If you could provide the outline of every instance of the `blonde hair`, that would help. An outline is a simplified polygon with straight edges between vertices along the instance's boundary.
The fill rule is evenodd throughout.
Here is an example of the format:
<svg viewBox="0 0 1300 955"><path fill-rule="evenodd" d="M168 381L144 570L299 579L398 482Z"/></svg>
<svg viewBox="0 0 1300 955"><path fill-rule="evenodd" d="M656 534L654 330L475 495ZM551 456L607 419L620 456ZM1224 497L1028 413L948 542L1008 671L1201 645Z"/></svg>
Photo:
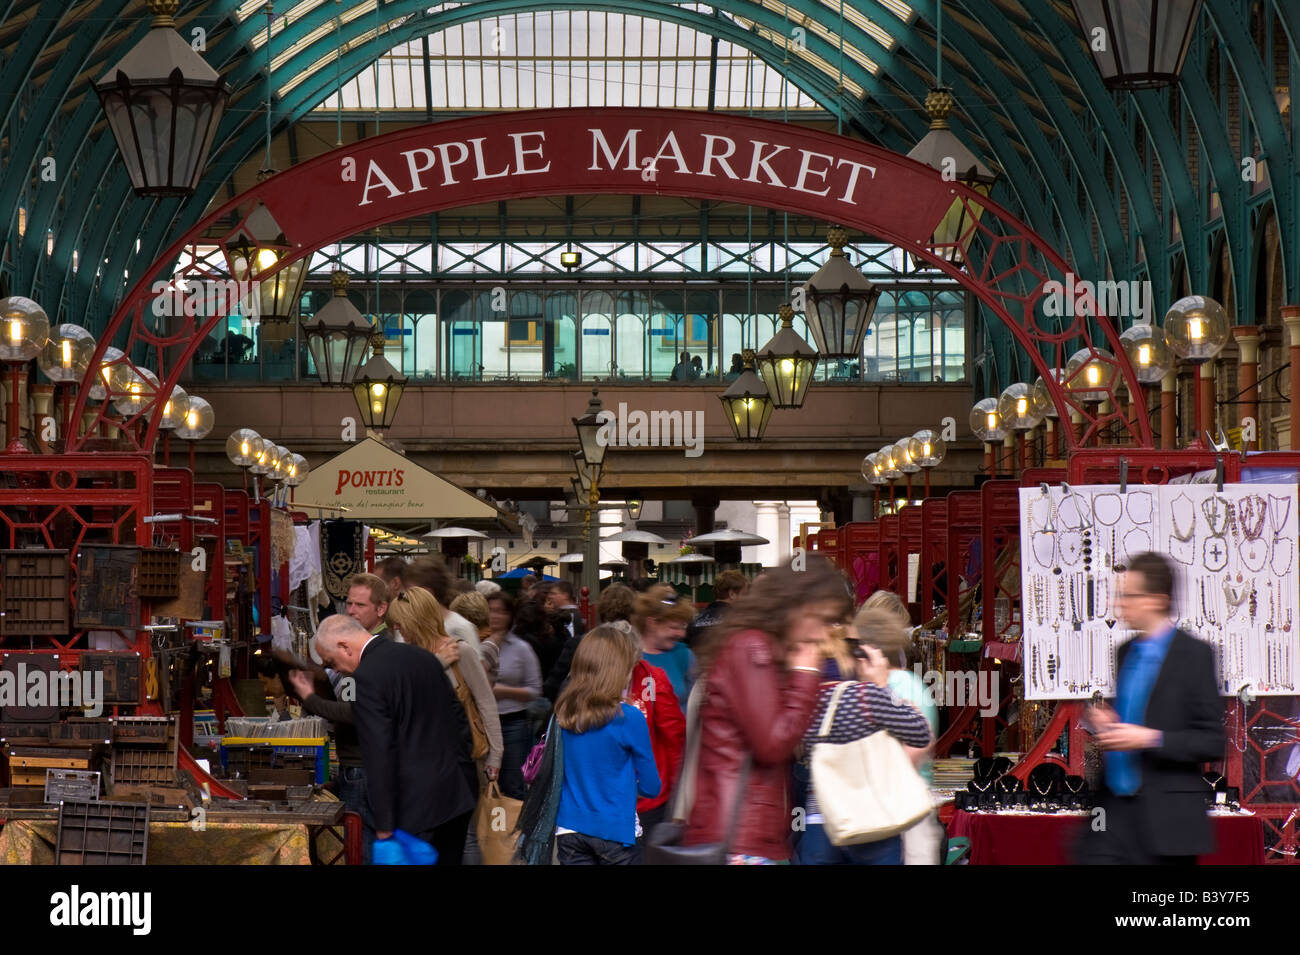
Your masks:
<svg viewBox="0 0 1300 955"><path fill-rule="evenodd" d="M482 593L476 591L462 593L457 596L448 609L463 616L481 631L489 626L489 611L487 599Z"/></svg>
<svg viewBox="0 0 1300 955"><path fill-rule="evenodd" d="M604 726L618 714L634 668L640 657L640 648L634 644L625 630L609 625L602 625L587 633L580 641L574 654L568 681L555 703L555 717L559 726L572 732L581 733Z"/></svg>
<svg viewBox="0 0 1300 955"><path fill-rule="evenodd" d="M679 595L675 588L666 584L657 584L636 597L634 624L640 632L645 633L647 620L663 621L671 620L687 624L694 618L694 606L689 598Z"/></svg>
<svg viewBox="0 0 1300 955"><path fill-rule="evenodd" d="M912 624L910 612L901 597L892 591L882 590L877 590L869 596L862 606L862 610L880 610L893 614L904 628L910 628Z"/></svg>
<svg viewBox="0 0 1300 955"><path fill-rule="evenodd" d="M449 638L443 623L443 608L430 592L421 587L408 587L390 603L386 619L390 625L396 628L407 642L435 653Z"/></svg>
<svg viewBox="0 0 1300 955"><path fill-rule="evenodd" d="M865 605L852 622L859 640L880 650L893 668L906 667L906 652L910 646L910 639L908 633L894 613L878 608L872 608Z"/></svg>

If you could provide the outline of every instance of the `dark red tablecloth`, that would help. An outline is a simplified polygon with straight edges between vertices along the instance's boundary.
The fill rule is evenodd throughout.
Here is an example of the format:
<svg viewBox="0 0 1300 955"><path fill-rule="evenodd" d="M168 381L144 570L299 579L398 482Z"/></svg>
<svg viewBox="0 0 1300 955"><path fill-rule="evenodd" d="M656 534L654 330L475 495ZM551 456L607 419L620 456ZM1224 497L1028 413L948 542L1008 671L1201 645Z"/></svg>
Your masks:
<svg viewBox="0 0 1300 955"><path fill-rule="evenodd" d="M1081 815L973 813L957 810L947 829L950 837L968 837L971 841L971 865L1067 865L1071 863L1070 854L1077 830L1088 822L1089 817ZM1239 815L1212 816L1216 840L1216 852L1200 859L1200 865L1258 865L1264 862L1263 825L1260 816Z"/></svg>

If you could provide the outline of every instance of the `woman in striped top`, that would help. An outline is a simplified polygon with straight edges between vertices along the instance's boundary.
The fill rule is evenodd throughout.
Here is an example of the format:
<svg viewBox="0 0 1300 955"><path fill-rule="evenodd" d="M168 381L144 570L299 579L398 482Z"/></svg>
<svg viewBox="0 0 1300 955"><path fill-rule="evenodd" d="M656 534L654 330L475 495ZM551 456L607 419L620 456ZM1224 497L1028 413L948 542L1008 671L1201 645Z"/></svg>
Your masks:
<svg viewBox="0 0 1300 955"><path fill-rule="evenodd" d="M818 741L842 744L867 737L876 732L887 732L906 747L927 747L932 739L929 724L921 712L895 695L889 687L890 664L880 651L867 644L860 644L864 657L847 657L840 664L842 674L856 671L857 679L843 693L827 737L819 736L821 725L838 682L822 683L813 717L803 739L805 752L808 756ZM856 845L833 846L825 833L814 789L810 786L806 808L806 828L796 850L795 863L803 865L901 865L903 861L901 836ZM856 638L850 637L850 643L858 646ZM847 669L851 660L854 670Z"/></svg>

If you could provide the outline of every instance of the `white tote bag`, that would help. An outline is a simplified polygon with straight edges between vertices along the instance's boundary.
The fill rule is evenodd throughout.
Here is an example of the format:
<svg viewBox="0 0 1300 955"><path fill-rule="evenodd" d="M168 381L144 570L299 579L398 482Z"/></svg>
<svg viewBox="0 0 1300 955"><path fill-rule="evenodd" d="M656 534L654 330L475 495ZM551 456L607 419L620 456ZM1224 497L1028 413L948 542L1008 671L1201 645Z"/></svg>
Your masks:
<svg viewBox="0 0 1300 955"><path fill-rule="evenodd" d="M852 845L882 840L906 830L932 811L933 803L929 790L900 743L882 729L867 737L840 744L820 740L814 744L811 761L812 782L828 839L834 845ZM822 740L829 735L839 702L849 683L843 681L835 689L818 733Z"/></svg>

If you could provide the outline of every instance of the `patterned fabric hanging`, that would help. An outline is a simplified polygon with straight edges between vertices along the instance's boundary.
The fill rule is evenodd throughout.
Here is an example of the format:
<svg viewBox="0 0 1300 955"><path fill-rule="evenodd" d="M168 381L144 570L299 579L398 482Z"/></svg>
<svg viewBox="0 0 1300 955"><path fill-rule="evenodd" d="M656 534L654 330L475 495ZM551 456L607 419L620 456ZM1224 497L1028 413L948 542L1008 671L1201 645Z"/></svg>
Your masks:
<svg viewBox="0 0 1300 955"><path fill-rule="evenodd" d="M322 553L322 566L326 591L336 600L345 600L347 596L345 584L348 578L364 569L364 553L363 549L364 527L360 522L344 520L323 522L321 539Z"/></svg>

